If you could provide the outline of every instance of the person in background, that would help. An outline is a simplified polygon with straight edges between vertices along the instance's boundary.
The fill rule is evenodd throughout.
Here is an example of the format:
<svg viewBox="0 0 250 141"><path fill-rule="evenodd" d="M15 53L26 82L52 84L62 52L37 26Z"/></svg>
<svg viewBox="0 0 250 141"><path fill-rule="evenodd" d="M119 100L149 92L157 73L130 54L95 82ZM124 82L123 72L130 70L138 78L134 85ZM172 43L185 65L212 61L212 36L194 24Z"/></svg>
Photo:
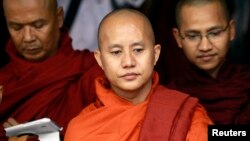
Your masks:
<svg viewBox="0 0 250 141"><path fill-rule="evenodd" d="M235 22L230 16L225 0L180 0L176 8L176 19L177 27L173 29L173 33L178 45L183 51L186 57L189 61L188 67L182 70L184 74L172 80L167 86L170 88L178 90L198 98L203 106L205 107L209 115L215 124L250 124L250 69L248 65L244 66L236 64L227 57L228 52L231 41L235 39Z"/></svg>
<svg viewBox="0 0 250 141"><path fill-rule="evenodd" d="M103 73L94 59L94 54L88 51L74 51L71 44L72 40L68 32L63 26L63 9L57 6L57 0L3 0L4 13L11 38L7 43L6 50L12 60L0 70L0 85L3 85L2 101L0 105L0 121L1 125L0 134L0 141L6 139L4 129L2 128L46 117L50 118L63 128L61 135L62 139L65 132L69 121L80 112L82 108L92 102L95 98L94 78Z"/></svg>
<svg viewBox="0 0 250 141"><path fill-rule="evenodd" d="M199 104L197 99L181 92L166 88L158 84L159 78L157 72L154 71L154 67L159 57L161 46L155 43L154 34L150 23L146 16L136 10L128 9L120 9L112 12L105 16L99 26L98 37L99 50L95 50L95 57L98 63L106 75L96 78L96 84L97 100L86 108L76 117L70 121L65 137L65 141L81 141L92 140L113 141L117 140L122 141L136 141L155 140L159 141L168 140L187 140L192 141L196 140L207 141L207 128L212 122L206 113L203 107Z"/></svg>

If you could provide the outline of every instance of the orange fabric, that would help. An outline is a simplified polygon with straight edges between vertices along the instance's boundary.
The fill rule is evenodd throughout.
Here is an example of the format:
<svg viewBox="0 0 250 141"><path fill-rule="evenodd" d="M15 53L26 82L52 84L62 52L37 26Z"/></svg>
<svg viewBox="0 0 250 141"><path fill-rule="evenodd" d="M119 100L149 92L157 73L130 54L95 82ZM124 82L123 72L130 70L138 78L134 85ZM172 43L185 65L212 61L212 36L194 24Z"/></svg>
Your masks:
<svg viewBox="0 0 250 141"><path fill-rule="evenodd" d="M207 141L208 139L208 125L214 124L208 116L204 108L200 105L198 105L195 110L193 116L191 125L187 135L186 141Z"/></svg>
<svg viewBox="0 0 250 141"><path fill-rule="evenodd" d="M9 141L27 141L28 137L29 136L22 136L20 137L13 137L9 138Z"/></svg>
<svg viewBox="0 0 250 141"><path fill-rule="evenodd" d="M97 102L90 105L86 108L76 117L71 121L66 132L65 141L109 141L113 141L117 140L122 141L136 141L139 137L140 127L145 114L149 99L149 98L145 101L137 105L134 105L130 102L126 100L119 97L113 92L108 84L108 81L103 78L99 78L96 82L96 86L98 98ZM158 83L158 75L155 75L153 82L153 88L155 88ZM152 88L150 95L152 94Z"/></svg>
<svg viewBox="0 0 250 141"><path fill-rule="evenodd" d="M144 118L150 97L150 96L144 102L137 105L134 105L128 101L119 97L113 92L108 84L107 80L102 77L97 79L96 84L97 94L99 99L94 103L85 108L82 112L69 123L68 128L66 132L65 141L119 141L138 141L142 122ZM210 120L206 115L205 110L199 105L194 113L194 117L192 119L191 127L189 132L187 136L187 141L195 141L199 139L203 139L207 136L207 126ZM153 78L153 85L150 94L151 96L154 90L158 84L158 76L156 72ZM201 122L200 119L204 119ZM203 134L199 132L205 132ZM205 140L198 140L203 141Z"/></svg>

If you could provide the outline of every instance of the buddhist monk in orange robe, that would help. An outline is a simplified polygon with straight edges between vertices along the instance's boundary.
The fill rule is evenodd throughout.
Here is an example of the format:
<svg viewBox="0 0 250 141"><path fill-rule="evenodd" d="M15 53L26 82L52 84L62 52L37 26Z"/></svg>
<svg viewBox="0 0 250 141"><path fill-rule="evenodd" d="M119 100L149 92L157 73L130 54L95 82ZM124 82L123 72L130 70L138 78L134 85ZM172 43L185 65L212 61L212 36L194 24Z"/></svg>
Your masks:
<svg viewBox="0 0 250 141"><path fill-rule="evenodd" d="M109 14L103 19L100 25L98 35L99 50L95 51L95 57L98 63L105 73L105 75L96 79L96 91L98 97L96 101L87 107L76 117L71 121L66 132L65 141L139 141L152 140L156 141L167 140L185 140L192 141L196 140L203 141L207 140L207 131L208 125L212 123L203 107L199 104L197 99L186 94L166 88L158 84L159 78L157 72L154 71L154 67L159 57L161 48L160 44L155 44L153 31L149 20L140 12L130 9L120 9ZM172 132L174 130L177 132Z"/></svg>

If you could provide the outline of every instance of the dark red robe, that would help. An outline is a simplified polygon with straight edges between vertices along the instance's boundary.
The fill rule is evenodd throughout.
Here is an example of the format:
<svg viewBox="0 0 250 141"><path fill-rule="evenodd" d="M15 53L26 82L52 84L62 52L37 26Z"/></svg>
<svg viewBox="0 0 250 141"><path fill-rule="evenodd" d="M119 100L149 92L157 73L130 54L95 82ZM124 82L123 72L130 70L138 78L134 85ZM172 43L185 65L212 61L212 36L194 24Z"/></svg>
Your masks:
<svg viewBox="0 0 250 141"><path fill-rule="evenodd" d="M250 124L250 66L244 66L233 63L227 60L223 65L221 69L219 70L217 78L215 79L209 76L209 75L195 67L190 65L191 66L183 71L183 75L175 79L175 80L168 84L168 87L182 91L191 95L192 96L199 98L201 104L203 104L212 120L217 124Z"/></svg>
<svg viewBox="0 0 250 141"><path fill-rule="evenodd" d="M62 30L62 33L59 51L53 56L42 62L31 63L25 60L18 54L13 44L10 40L7 45L7 51L11 58L11 62L2 69L0 71L0 85L4 86L2 103L0 105L0 121L1 125L0 138L1 141L4 134L2 124L7 118L12 117L21 123L45 117L49 117L59 125L63 127L62 136L66 130L68 122L82 110L85 106L93 101L95 97L95 92L94 79L102 73L94 58L93 54L88 51L73 51L71 44L72 39L69 36L67 31Z"/></svg>
<svg viewBox="0 0 250 141"><path fill-rule="evenodd" d="M194 113L198 111L196 109L198 106L198 99L189 96L183 93L177 91L171 90L159 85L155 91L155 94L151 96L151 97L144 120L142 124L142 129L141 129L139 141L148 141L154 139L158 141L164 141L168 140L173 141L185 141L187 137L188 131L190 130L190 126L195 126L192 123L194 119ZM206 125L208 124L210 119L206 119L205 116L202 119ZM196 128L200 128L200 131L204 131L204 129L196 125Z"/></svg>

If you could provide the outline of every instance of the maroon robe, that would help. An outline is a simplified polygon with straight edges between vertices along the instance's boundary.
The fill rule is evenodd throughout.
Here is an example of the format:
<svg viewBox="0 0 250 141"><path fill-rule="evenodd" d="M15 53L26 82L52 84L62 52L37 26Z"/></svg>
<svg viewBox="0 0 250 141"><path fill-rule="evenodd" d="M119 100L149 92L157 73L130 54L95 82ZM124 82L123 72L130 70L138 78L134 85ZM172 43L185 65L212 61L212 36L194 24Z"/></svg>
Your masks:
<svg viewBox="0 0 250 141"><path fill-rule="evenodd" d="M201 104L205 107L208 112L208 114L213 121L217 124L250 124L250 66L244 66L233 63L227 60L223 65L219 71L216 80L204 72L193 66L191 66L183 72L184 74L168 84L168 87L182 91L191 95L192 96L199 98Z"/></svg>
<svg viewBox="0 0 250 141"><path fill-rule="evenodd" d="M198 99L177 91L171 90L159 85L156 89L155 94L152 96L148 106L144 121L143 122L141 131L139 141L149 141L153 139L160 141L167 141L165 140L174 141L185 141L187 136L188 131L190 128L194 112L198 104Z"/></svg>
<svg viewBox="0 0 250 141"><path fill-rule="evenodd" d="M3 122L10 117L12 117L21 123L45 117L48 117L55 121L56 123L64 128L61 135L64 135L68 122L82 110L85 106L93 101L95 97L95 92L94 79L102 73L94 58L93 54L88 51L73 51L71 44L72 40L69 36L67 31L62 30L62 34L61 38L60 47L56 55L53 56L44 61L34 63L24 60L17 52L13 44L10 40L7 45L7 51L11 58L11 62L2 69L0 71L0 85L4 86L2 103L0 105L0 121L1 125L0 134L0 140L2 140L4 133L2 125Z"/></svg>

